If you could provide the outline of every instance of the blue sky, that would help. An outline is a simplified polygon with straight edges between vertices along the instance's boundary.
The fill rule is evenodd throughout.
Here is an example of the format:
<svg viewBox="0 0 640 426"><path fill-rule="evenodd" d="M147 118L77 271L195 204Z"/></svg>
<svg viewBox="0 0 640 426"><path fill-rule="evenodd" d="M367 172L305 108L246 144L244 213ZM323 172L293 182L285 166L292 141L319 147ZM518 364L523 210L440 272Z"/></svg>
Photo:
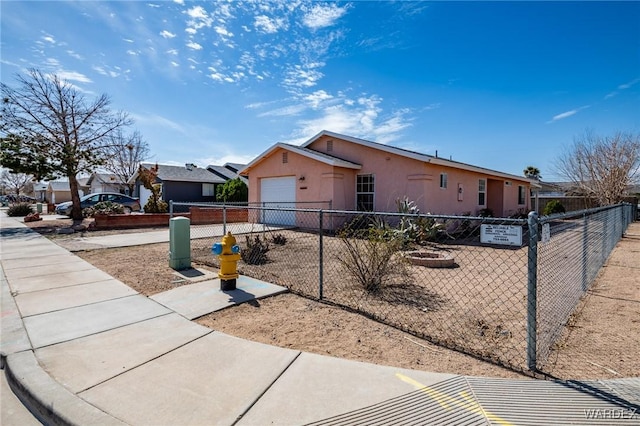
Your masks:
<svg viewBox="0 0 640 426"><path fill-rule="evenodd" d="M13 85L15 74L33 68L60 75L90 98L106 92L112 99L112 109L127 111L151 148L151 160L163 164L195 163L200 166L249 161L276 142L300 144L323 129L430 154L519 175L529 164L539 168L544 180L556 180L552 164L565 148L588 129L607 136L616 131L640 132L640 2L461 2L377 1L326 2L290 0L193 2L189 1L1 1L1 81Z"/></svg>

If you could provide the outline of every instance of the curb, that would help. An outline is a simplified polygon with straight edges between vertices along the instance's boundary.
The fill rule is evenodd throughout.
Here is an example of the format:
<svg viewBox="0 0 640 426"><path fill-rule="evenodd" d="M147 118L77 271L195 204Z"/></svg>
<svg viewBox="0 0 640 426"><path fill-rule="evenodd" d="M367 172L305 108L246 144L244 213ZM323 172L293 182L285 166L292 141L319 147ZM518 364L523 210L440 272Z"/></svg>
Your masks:
<svg viewBox="0 0 640 426"><path fill-rule="evenodd" d="M36 359L33 351L23 351L3 357L4 370L9 386L24 405L42 424L65 425L124 425L125 423L91 405L69 391L53 379L41 368Z"/></svg>

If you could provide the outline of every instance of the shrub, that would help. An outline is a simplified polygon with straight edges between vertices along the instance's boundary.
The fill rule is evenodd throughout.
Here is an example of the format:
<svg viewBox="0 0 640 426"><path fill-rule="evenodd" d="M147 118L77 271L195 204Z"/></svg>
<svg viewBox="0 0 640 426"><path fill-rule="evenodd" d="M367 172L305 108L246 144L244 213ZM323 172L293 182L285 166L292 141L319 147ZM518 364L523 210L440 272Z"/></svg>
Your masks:
<svg viewBox="0 0 640 426"><path fill-rule="evenodd" d="M216 201L231 202L246 202L248 199L248 188L246 184L238 177L238 178L228 180L222 185L217 187L216 194Z"/></svg>
<svg viewBox="0 0 640 426"><path fill-rule="evenodd" d="M482 217L494 217L494 213L492 209L488 208L484 208L479 210L478 209L477 216Z"/></svg>
<svg viewBox="0 0 640 426"><path fill-rule="evenodd" d="M124 214L124 206L120 204L109 201L104 201L95 204L94 206L83 209L82 213L83 217L92 217L98 214Z"/></svg>
<svg viewBox="0 0 640 426"><path fill-rule="evenodd" d="M560 213L564 213L565 212L565 208L560 201L556 200L552 200L546 204L543 210L543 215L547 216L548 215Z"/></svg>
<svg viewBox="0 0 640 426"><path fill-rule="evenodd" d="M287 240L285 236L282 234L274 234L272 237L272 242L277 245L285 245Z"/></svg>
<svg viewBox="0 0 640 426"><path fill-rule="evenodd" d="M248 264L252 264L257 265L266 263L268 259L266 254L269 250L269 245L266 239L261 239L257 234L253 240L248 236L246 236L246 248L241 250L240 254L243 261Z"/></svg>
<svg viewBox="0 0 640 426"><path fill-rule="evenodd" d="M512 214L508 217L515 219L524 219L528 218L528 214L527 210L523 208L519 208Z"/></svg>
<svg viewBox="0 0 640 426"><path fill-rule="evenodd" d="M152 196L147 202L144 207L145 213L164 213L168 212L168 203L160 199L154 199Z"/></svg>
<svg viewBox="0 0 640 426"><path fill-rule="evenodd" d="M23 217L28 215L34 212L31 205L28 203L19 203L15 204L8 208L7 215L11 217Z"/></svg>
<svg viewBox="0 0 640 426"><path fill-rule="evenodd" d="M377 293L385 286L399 278L408 279L409 275L407 264L404 257L397 255L403 244L402 239L398 238L389 239L384 230L378 230L371 228L367 238L353 238L346 234L341 234L340 238L344 246L344 253L337 258L347 274L362 286L365 291L372 293Z"/></svg>

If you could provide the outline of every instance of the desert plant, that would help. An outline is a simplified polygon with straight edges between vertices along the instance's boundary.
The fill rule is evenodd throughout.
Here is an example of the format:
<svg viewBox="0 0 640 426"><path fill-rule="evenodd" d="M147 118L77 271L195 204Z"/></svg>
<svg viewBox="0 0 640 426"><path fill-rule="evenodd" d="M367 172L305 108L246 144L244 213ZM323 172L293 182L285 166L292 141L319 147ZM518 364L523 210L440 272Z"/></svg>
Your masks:
<svg viewBox="0 0 640 426"><path fill-rule="evenodd" d="M274 234L272 237L272 242L277 245L285 245L287 240L286 236L283 235L283 234L277 233L279 234Z"/></svg>
<svg viewBox="0 0 640 426"><path fill-rule="evenodd" d="M523 208L519 208L513 213L509 216L510 218L517 219L526 219L528 216L528 212L527 210Z"/></svg>
<svg viewBox="0 0 640 426"><path fill-rule="evenodd" d="M95 204L94 206L83 209L83 217L92 217L98 214L124 214L124 206L120 204L109 201L103 201Z"/></svg>
<svg viewBox="0 0 640 426"><path fill-rule="evenodd" d="M248 236L246 236L246 248L242 249L240 253L243 261L248 264L258 265L266 263L268 259L266 254L269 250L269 245L265 238L263 239L256 235L254 239L252 239Z"/></svg>
<svg viewBox="0 0 640 426"><path fill-rule="evenodd" d="M543 210L543 215L547 216L548 215L560 213L564 213L566 211L565 208L561 202L557 200L550 200L545 206Z"/></svg>
<svg viewBox="0 0 640 426"><path fill-rule="evenodd" d="M19 203L15 204L8 208L7 215L11 217L23 217L28 215L34 212L32 206L28 203Z"/></svg>
<svg viewBox="0 0 640 426"><path fill-rule="evenodd" d="M401 238L388 239L388 234L382 230L370 228L367 238L354 238L345 234L339 235L345 251L337 258L347 274L363 287L366 292L377 293L385 286L399 278L408 279L409 275L407 264L405 259L397 254L402 247L403 243Z"/></svg>
<svg viewBox="0 0 640 426"><path fill-rule="evenodd" d="M450 237L446 230L445 224L440 222L433 218L428 216L417 216L420 212L414 201L410 201L407 196L396 201L399 213L410 214L413 216L404 216L401 218L398 231L405 245L412 243L423 244L436 240L441 236Z"/></svg>
<svg viewBox="0 0 640 426"><path fill-rule="evenodd" d="M484 208L479 210L478 209L477 216L482 217L494 217L494 213L492 209L490 208Z"/></svg>

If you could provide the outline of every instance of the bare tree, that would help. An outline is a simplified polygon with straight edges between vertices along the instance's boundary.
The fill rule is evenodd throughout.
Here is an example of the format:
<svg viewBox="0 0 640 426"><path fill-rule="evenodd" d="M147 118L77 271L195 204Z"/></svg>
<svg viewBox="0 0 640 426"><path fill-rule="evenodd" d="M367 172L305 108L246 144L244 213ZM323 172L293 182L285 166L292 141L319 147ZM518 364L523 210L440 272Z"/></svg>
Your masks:
<svg viewBox="0 0 640 426"><path fill-rule="evenodd" d="M571 182L577 191L585 196L593 198L601 205L609 205L618 203L622 201L629 186L640 181L640 135L630 133L618 132L611 136L600 136L591 131L587 131L584 135L575 139L572 146L563 153L556 163L557 173Z"/></svg>
<svg viewBox="0 0 640 426"><path fill-rule="evenodd" d="M139 164L147 158L149 154L149 149L148 145L143 139L140 133L137 130L130 134L125 134L120 129L109 136L109 143L107 150L109 159L104 166L105 169L116 176L120 182L127 182L138 170ZM127 184L129 190L129 194L133 194L135 184Z"/></svg>
<svg viewBox="0 0 640 426"><path fill-rule="evenodd" d="M131 121L125 112L112 112L109 108L110 100L107 95L102 94L89 103L71 83L62 80L56 75L46 75L32 68L27 75L17 75L18 88L13 88L1 82L2 96L2 112L0 130L4 135L17 135L23 142L18 144L14 155L22 155L26 152L31 154L36 153L47 162L54 175L68 177L73 205L72 216L76 220L82 219L79 196L77 175L82 172L93 172L95 168L106 163L108 153L104 150L108 143L108 136L122 127L130 125Z"/></svg>
<svg viewBox="0 0 640 426"><path fill-rule="evenodd" d="M9 188L12 194L16 195L16 200L20 200L20 194L25 193L33 189L32 176L27 174L21 173L12 173L7 170L3 170L0 176L1 183L5 188Z"/></svg>

